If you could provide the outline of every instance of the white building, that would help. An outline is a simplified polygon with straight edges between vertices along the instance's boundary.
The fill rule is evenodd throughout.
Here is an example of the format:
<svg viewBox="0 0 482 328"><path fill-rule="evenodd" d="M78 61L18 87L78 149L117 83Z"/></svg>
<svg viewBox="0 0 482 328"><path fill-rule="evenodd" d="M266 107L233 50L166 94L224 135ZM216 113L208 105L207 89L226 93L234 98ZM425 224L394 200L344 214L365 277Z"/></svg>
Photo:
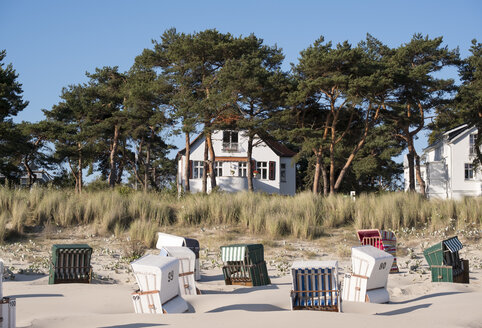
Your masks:
<svg viewBox="0 0 482 328"><path fill-rule="evenodd" d="M36 176L35 184L39 184L42 185L46 184L52 180L52 178L49 173L44 170L34 170L32 175ZM25 187L29 185L29 178L28 174L23 174L20 178L20 186ZM2 174L0 174L0 185L5 184L6 182L6 177ZM34 179L32 176L32 180Z"/></svg>
<svg viewBox="0 0 482 328"><path fill-rule="evenodd" d="M421 157L421 174L426 186L426 193L429 198L438 198L445 199L447 198L460 199L465 196L482 196L482 171L474 169L473 161L476 155L475 148L475 141L477 137L477 127L468 127L466 123L444 133L438 141L423 150L423 154ZM409 174L408 163L405 157L404 167L405 190L409 190ZM419 191L419 186L416 180L416 191Z"/></svg>
<svg viewBox="0 0 482 328"><path fill-rule="evenodd" d="M255 173L253 180L254 190L269 193L277 193L283 195L294 195L296 190L296 172L292 157L297 154L270 137L260 137L256 135L253 142L252 157ZM248 138L245 132L230 130L213 131L212 140L215 156L215 164L216 184L222 191L234 192L248 190L247 167L247 154ZM178 153L178 186L184 188L185 183L183 173L186 165L190 165L190 189L193 193L202 191L202 182L205 138L203 133L190 144L190 163L186 163L185 148ZM208 193L211 189L209 177L207 183Z"/></svg>

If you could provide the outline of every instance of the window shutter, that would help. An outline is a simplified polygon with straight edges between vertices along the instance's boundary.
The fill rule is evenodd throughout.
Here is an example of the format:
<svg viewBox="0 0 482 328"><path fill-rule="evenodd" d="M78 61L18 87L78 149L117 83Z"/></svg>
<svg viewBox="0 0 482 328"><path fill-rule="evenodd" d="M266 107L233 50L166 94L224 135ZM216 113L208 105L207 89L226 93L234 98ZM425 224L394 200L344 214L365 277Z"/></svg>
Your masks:
<svg viewBox="0 0 482 328"><path fill-rule="evenodd" d="M252 171L256 170L256 162L253 158L251 161L251 167Z"/></svg>
<svg viewBox="0 0 482 328"><path fill-rule="evenodd" d="M191 160L190 159L188 163L189 179L192 179L193 177L193 161Z"/></svg>
<svg viewBox="0 0 482 328"><path fill-rule="evenodd" d="M270 161L269 164L269 180L275 180L275 172L276 172L275 170L276 162L272 161Z"/></svg>

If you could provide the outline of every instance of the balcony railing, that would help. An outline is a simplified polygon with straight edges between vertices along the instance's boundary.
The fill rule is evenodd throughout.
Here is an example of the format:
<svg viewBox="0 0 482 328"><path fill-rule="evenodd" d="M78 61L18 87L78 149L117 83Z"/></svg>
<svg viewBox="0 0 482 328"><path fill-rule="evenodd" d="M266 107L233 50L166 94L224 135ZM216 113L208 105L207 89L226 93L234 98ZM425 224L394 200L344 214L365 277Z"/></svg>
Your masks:
<svg viewBox="0 0 482 328"><path fill-rule="evenodd" d="M226 152L238 152L238 143L233 143L223 142L223 145L222 150Z"/></svg>

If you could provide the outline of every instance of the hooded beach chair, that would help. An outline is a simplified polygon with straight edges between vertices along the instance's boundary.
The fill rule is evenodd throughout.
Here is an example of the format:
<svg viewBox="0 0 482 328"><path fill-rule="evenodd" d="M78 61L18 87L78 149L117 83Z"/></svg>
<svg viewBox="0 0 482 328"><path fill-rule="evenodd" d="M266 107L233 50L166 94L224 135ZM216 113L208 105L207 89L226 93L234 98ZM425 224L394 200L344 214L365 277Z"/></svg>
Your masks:
<svg viewBox="0 0 482 328"><path fill-rule="evenodd" d="M194 276L195 262L196 258L194 253L190 249L186 247L172 246L165 246L160 249L159 256L164 256L177 258L179 261L179 287L182 295L196 295L197 293Z"/></svg>
<svg viewBox="0 0 482 328"><path fill-rule="evenodd" d="M314 310L341 312L341 308L340 291L338 277L338 261L295 261L291 268L292 284L292 288L290 296L291 302L291 310L299 310L303 309Z"/></svg>
<svg viewBox="0 0 482 328"><path fill-rule="evenodd" d="M3 297L3 284L4 264L2 259L0 259L0 328L16 328L16 299L11 297Z"/></svg>
<svg viewBox="0 0 482 328"><path fill-rule="evenodd" d="M179 281L179 260L176 258L149 254L142 257L130 263L140 290L132 294L132 299L136 313L149 313L153 314L172 313L182 313L188 311L188 306L185 300L180 296Z"/></svg>
<svg viewBox="0 0 482 328"><path fill-rule="evenodd" d="M49 284L68 283L90 283L92 276L92 268L90 262L91 262L92 248L86 244L54 244L51 249L52 253L49 274Z"/></svg>
<svg viewBox="0 0 482 328"><path fill-rule="evenodd" d="M200 280L201 276L200 271L200 267L199 258L200 248L199 241L195 239L168 234L159 232L158 235L158 240L156 246L157 249L161 249L164 246L173 246L186 247L193 251L196 257L195 264L194 276L195 280Z"/></svg>
<svg viewBox="0 0 482 328"><path fill-rule="evenodd" d="M262 244L234 244L236 245L221 246L221 255L223 263L223 273L226 285L262 286L270 284L270 279L268 275L266 264L264 260L264 249Z"/></svg>
<svg viewBox="0 0 482 328"><path fill-rule="evenodd" d="M374 229L366 229L364 230L358 230L357 235L362 245L370 245L382 250L392 255L394 259L392 266L389 273L398 273L399 269L397 265L396 254L396 237L394 233L389 231Z"/></svg>
<svg viewBox="0 0 482 328"><path fill-rule="evenodd" d="M459 258L459 252L463 247L457 236L455 236L438 243L424 250L424 255L430 267L432 278L432 282L446 282L465 283L469 283L469 261Z"/></svg>
<svg viewBox="0 0 482 328"><path fill-rule="evenodd" d="M379 303L387 303L389 300L389 295L387 289L387 284L389 272L393 262L393 255L369 245L352 248L352 273L345 273L342 294L343 301Z"/></svg>

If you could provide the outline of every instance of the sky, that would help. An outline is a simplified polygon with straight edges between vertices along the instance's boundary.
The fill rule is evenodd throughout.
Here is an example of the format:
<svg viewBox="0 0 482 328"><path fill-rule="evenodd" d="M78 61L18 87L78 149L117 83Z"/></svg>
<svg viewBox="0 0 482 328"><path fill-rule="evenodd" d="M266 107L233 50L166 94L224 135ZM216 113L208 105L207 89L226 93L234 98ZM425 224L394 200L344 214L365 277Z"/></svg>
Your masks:
<svg viewBox="0 0 482 328"><path fill-rule="evenodd" d="M321 36L336 43L346 40L354 44L364 39L368 32L387 45L395 47L409 41L415 32L433 37L444 36L444 44L451 48L459 47L461 57L468 57L472 38L482 42L482 0L439 1L387 0L290 1L278 0L211 1L117 0L76 0L48 1L0 0L0 49L8 51L3 63L12 63L23 86L24 98L30 104L13 120L34 122L44 119L41 109L50 109L59 102L62 88L74 84L86 82L85 72L94 72L96 67L118 66L121 71L127 71L144 48L152 48L152 40L158 40L165 30L174 27L180 32L191 33L214 28L224 33L228 32L236 36L254 34L264 40L265 44L281 47L285 56L284 69L289 71L291 63L297 63L299 52L306 48ZM427 146L426 132L422 132L416 144L417 152ZM448 77L457 78L456 69L443 73ZM182 149L182 137L171 141Z"/></svg>

